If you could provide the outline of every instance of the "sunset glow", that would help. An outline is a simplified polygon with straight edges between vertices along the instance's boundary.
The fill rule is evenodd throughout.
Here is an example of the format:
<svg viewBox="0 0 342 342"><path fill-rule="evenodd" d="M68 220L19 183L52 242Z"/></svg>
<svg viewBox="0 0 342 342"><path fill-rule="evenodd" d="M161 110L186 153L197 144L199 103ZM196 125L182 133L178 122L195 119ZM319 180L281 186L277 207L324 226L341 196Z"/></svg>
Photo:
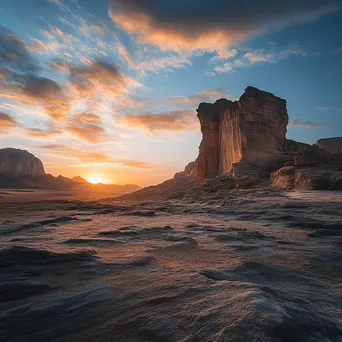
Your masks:
<svg viewBox="0 0 342 342"><path fill-rule="evenodd" d="M104 184L106 183L104 179L101 176L97 175L93 175L89 177L88 176L87 180L89 183L94 184L100 184L98 183Z"/></svg>
<svg viewBox="0 0 342 342"><path fill-rule="evenodd" d="M213 103L222 97L235 102L249 85L274 93L288 101L289 124L286 132L289 139L312 144L322 137L341 135L341 39L340 0L302 1L288 0L281 6L271 0L246 2L236 1L205 0L173 1L110 0L106 1L76 0L38 0L34 1L0 0L0 146L25 149L42 160L47 173L57 176L88 178L91 183L154 185L171 178L197 157L202 136L196 110L201 102Z"/></svg>

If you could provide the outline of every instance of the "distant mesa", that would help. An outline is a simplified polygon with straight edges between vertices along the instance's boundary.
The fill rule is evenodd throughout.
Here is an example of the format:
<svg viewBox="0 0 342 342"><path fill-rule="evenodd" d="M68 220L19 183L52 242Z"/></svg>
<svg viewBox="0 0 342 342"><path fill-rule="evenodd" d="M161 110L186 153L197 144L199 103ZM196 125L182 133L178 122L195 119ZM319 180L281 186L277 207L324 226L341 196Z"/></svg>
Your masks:
<svg viewBox="0 0 342 342"><path fill-rule="evenodd" d="M322 149L332 154L342 154L342 137L334 137L336 138L331 138L321 139L317 141L316 145Z"/></svg>
<svg viewBox="0 0 342 342"><path fill-rule="evenodd" d="M124 194L139 190L139 186L132 184L123 185L109 184L90 184L83 178L79 176L73 177L72 179L62 176L55 177L50 174L46 174L44 168L43 164L37 157L25 150L10 148L0 149L0 188L13 189L73 189L92 190L104 192L109 192L117 194Z"/></svg>
<svg viewBox="0 0 342 342"><path fill-rule="evenodd" d="M32 154L25 150L10 148L0 149L0 173L4 175L12 176L35 175L45 175L44 167L41 161L36 157Z"/></svg>

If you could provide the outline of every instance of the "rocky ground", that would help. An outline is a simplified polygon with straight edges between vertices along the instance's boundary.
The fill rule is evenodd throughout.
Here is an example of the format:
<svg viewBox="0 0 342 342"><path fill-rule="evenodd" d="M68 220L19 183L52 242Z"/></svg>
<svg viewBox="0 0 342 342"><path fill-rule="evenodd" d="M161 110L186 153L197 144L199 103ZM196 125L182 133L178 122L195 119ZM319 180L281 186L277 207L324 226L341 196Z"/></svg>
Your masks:
<svg viewBox="0 0 342 342"><path fill-rule="evenodd" d="M69 200L6 202L0 203L0 265L1 269L0 298L0 341L238 341L342 341L342 194L338 192L295 192L281 193L268 189L214 189L213 184L204 183L197 192L196 198L183 188L190 189L179 181L178 190L171 195L174 199L141 203L138 198L109 199L97 202ZM160 198L163 192L152 188L156 198ZM164 185L164 197L170 184ZM188 178L189 186L198 187ZM177 191L181 196L175 201Z"/></svg>

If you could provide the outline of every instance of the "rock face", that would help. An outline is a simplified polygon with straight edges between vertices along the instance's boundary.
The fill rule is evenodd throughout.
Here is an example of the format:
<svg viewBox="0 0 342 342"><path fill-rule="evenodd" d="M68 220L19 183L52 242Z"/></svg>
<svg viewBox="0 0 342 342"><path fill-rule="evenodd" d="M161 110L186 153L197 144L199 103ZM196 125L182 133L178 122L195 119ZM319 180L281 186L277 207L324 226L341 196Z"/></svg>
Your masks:
<svg viewBox="0 0 342 342"><path fill-rule="evenodd" d="M43 165L41 161L32 154L25 150L16 149L10 148L0 149L0 173L6 175L12 176L33 175L44 175L45 173Z"/></svg>
<svg viewBox="0 0 342 342"><path fill-rule="evenodd" d="M197 160L195 161L188 163L184 170L184 171L177 173L174 176L174 178L184 177L195 176L197 175Z"/></svg>
<svg viewBox="0 0 342 342"><path fill-rule="evenodd" d="M218 175L232 173L234 164L244 161L250 164L262 164L281 157L283 152L290 148L300 148L292 143L290 147L286 139L286 128L289 121L286 106L286 101L272 94L253 87L248 87L238 101L233 102L223 99L217 101L213 104L201 103L197 111L203 137L198 158L197 179L201 181Z"/></svg>
<svg viewBox="0 0 342 342"><path fill-rule="evenodd" d="M219 140L219 132L221 113L223 107L217 104L218 100L215 104L203 103L200 104L197 110L199 119L201 126L201 130L203 137L199 151L197 170L197 177L200 181L217 175L219 166L219 153L220 153L218 144ZM228 106L233 102L227 101Z"/></svg>
<svg viewBox="0 0 342 342"><path fill-rule="evenodd" d="M315 145L306 148L300 151L296 154L294 158L294 162L295 166L315 166L320 164L323 163L329 159L328 153L324 150Z"/></svg>
<svg viewBox="0 0 342 342"><path fill-rule="evenodd" d="M321 139L317 141L316 145L322 149L332 154L342 154L342 137L337 137L333 138Z"/></svg>
<svg viewBox="0 0 342 342"><path fill-rule="evenodd" d="M309 190L342 190L342 172L336 172L332 169L319 167L314 167L309 167L300 168L294 167L284 167L275 172L271 173L270 180L271 187L279 189L288 189L286 190L295 189L300 190L304 189Z"/></svg>

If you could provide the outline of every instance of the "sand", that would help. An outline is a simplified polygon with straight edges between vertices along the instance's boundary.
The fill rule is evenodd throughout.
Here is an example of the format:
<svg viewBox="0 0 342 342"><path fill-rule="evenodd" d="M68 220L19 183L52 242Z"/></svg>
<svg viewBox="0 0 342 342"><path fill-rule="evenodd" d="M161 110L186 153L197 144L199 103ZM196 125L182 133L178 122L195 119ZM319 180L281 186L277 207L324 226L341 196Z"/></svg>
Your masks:
<svg viewBox="0 0 342 342"><path fill-rule="evenodd" d="M16 194L16 201L2 197L0 205L0 264L1 272L0 295L0 341L183 341L275 341L342 341L342 194L338 192L272 193L251 191L238 193L235 199L221 203L188 203L177 201L132 204L109 200L89 202L59 195L49 200L39 200Z"/></svg>

